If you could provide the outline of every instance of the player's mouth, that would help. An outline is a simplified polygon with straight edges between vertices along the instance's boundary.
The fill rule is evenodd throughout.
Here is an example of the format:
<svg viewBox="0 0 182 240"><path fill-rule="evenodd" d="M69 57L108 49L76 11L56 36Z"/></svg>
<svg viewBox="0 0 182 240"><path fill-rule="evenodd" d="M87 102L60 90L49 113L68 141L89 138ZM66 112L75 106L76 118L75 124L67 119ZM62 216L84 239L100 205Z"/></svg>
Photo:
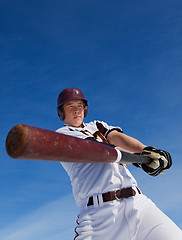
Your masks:
<svg viewBox="0 0 182 240"><path fill-rule="evenodd" d="M74 116L74 120L75 119L81 118L81 116Z"/></svg>

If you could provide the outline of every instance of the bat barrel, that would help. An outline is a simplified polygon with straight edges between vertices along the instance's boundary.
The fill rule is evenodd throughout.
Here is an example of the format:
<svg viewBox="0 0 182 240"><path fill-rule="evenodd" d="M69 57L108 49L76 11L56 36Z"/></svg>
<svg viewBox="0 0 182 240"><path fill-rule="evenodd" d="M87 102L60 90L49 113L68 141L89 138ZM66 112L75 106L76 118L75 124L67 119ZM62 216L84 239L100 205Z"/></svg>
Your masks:
<svg viewBox="0 0 182 240"><path fill-rule="evenodd" d="M39 160L59 161L64 162L72 162L95 163L105 163L114 162L118 156L117 151L113 148L109 146L85 139L86 140L67 135L44 129L26 125L20 124L12 128L8 134L6 141L6 150L9 156L16 159Z"/></svg>

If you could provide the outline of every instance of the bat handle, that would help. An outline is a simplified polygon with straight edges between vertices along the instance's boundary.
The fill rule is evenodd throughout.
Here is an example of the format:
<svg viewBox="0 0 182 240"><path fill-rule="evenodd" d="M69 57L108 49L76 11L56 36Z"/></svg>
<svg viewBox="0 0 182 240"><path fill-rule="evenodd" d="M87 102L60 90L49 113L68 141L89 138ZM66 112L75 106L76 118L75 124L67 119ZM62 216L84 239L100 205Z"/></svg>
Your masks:
<svg viewBox="0 0 182 240"><path fill-rule="evenodd" d="M119 155L121 156L119 161L119 157L118 160L116 162L124 163L129 164L129 163L131 164L135 163L144 164L149 164L151 162L151 158L145 156L137 155L139 154L134 154L122 151L121 150ZM118 149L117 152L119 151Z"/></svg>

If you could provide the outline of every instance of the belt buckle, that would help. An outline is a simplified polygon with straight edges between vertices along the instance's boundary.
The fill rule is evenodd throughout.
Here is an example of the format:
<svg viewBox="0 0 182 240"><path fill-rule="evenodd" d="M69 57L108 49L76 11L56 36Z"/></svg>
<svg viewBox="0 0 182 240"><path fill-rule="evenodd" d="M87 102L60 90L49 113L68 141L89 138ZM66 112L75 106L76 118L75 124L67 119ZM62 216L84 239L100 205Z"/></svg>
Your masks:
<svg viewBox="0 0 182 240"><path fill-rule="evenodd" d="M115 190L114 193L115 198L118 202L119 201L123 200L123 198L119 198L117 197L117 193L115 193L119 190Z"/></svg>

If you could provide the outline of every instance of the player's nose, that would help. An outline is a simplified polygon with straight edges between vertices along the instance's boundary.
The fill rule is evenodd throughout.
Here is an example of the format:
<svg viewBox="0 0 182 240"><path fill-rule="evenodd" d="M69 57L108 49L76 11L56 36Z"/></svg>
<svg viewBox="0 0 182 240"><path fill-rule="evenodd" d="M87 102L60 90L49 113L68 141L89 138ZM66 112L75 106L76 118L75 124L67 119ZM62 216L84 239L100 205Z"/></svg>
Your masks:
<svg viewBox="0 0 182 240"><path fill-rule="evenodd" d="M75 114L80 112L80 111L79 107L75 107L74 110L74 112Z"/></svg>

